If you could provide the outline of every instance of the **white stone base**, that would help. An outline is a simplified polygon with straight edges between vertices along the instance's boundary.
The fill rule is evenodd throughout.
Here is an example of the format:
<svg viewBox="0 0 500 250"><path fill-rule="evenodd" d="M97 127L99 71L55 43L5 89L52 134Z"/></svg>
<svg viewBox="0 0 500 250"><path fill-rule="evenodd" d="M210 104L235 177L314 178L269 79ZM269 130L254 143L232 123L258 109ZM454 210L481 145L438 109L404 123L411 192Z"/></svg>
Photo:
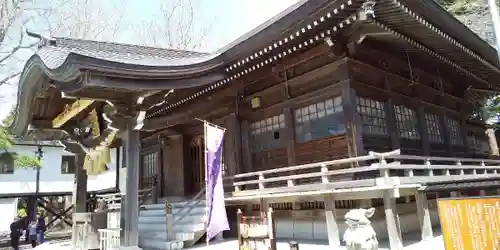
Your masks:
<svg viewBox="0 0 500 250"><path fill-rule="evenodd" d="M140 247L136 246L120 246L119 250L142 250Z"/></svg>

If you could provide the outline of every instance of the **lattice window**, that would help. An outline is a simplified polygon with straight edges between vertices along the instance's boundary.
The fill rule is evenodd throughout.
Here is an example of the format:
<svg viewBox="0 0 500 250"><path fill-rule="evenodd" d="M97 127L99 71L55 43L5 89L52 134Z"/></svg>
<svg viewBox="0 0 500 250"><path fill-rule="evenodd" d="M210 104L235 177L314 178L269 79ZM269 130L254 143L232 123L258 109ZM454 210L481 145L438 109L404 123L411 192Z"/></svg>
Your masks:
<svg viewBox="0 0 500 250"><path fill-rule="evenodd" d="M280 115L271 117L260 121L254 122L251 125L252 149L254 152L258 152L270 149L284 147L286 142L284 136L286 127L285 122L284 115L282 114Z"/></svg>
<svg viewBox="0 0 500 250"><path fill-rule="evenodd" d="M450 135L451 144L456 145L463 145L463 140L461 134L460 126L460 122L456 119L451 118L447 118L447 125Z"/></svg>
<svg viewBox="0 0 500 250"><path fill-rule="evenodd" d="M74 174L76 169L75 156L67 155L61 157L61 173L64 174Z"/></svg>
<svg viewBox="0 0 500 250"><path fill-rule="evenodd" d="M418 128L418 119L415 110L399 105L398 106L394 106L394 110L398 127L399 133L402 138L413 139L420 139L420 134Z"/></svg>
<svg viewBox="0 0 500 250"><path fill-rule="evenodd" d="M431 113L426 113L424 117L429 139L430 142L437 143L443 143L444 141L442 130L441 126L439 122L439 116L435 114Z"/></svg>
<svg viewBox="0 0 500 250"><path fill-rule="evenodd" d="M296 142L304 142L309 141L345 133L345 127L343 113L342 101L341 96L330 99L303 107L294 111L295 121L295 126Z"/></svg>
<svg viewBox="0 0 500 250"><path fill-rule="evenodd" d="M364 133L368 134L387 135L387 128L386 117L384 107L384 103L379 101L361 97L357 97L357 113L361 116L363 129Z"/></svg>
<svg viewBox="0 0 500 250"><path fill-rule="evenodd" d="M144 178L152 177L157 174L158 160L158 152L153 152L146 154L142 155L142 168L141 177Z"/></svg>

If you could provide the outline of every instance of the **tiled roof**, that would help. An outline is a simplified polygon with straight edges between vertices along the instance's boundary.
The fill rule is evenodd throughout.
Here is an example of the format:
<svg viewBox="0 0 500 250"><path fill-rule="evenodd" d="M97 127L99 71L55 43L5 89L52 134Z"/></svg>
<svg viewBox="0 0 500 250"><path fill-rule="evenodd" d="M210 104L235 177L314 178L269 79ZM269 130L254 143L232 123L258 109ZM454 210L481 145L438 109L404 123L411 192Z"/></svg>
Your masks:
<svg viewBox="0 0 500 250"><path fill-rule="evenodd" d="M41 47L37 54L43 61L46 67L53 69L60 67L67 59L71 53L78 55L102 60L111 62L147 66L184 66L204 62L214 57L214 56L208 53L203 53L191 51L167 49L114 43L92 41L86 40L63 38L53 38L44 43L48 44Z"/></svg>

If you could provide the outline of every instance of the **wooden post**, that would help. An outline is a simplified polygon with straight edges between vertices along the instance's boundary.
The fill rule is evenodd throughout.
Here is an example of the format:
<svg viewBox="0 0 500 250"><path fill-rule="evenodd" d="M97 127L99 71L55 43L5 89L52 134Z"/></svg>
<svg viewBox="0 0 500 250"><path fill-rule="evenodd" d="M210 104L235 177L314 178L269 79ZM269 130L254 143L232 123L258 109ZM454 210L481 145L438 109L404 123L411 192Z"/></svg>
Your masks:
<svg viewBox="0 0 500 250"><path fill-rule="evenodd" d="M139 131L135 131L132 126L128 125L125 134L126 167L127 168L126 185L126 191L124 199L125 206L123 206L124 210L122 213L124 221L123 220L124 236L122 242L122 246L129 247L134 247L138 246L138 241L139 235L138 228L139 206L138 198L139 174L139 145L140 147Z"/></svg>
<svg viewBox="0 0 500 250"><path fill-rule="evenodd" d="M86 155L84 154L77 154L75 158L75 163L76 167L74 177L74 184L72 196L73 211L72 216L73 220L72 229L72 246L77 249L78 230L76 221L75 217L77 213L86 213L87 189L87 175L86 170L83 169L84 162Z"/></svg>
<svg viewBox="0 0 500 250"><path fill-rule="evenodd" d="M402 250L403 248L402 236L401 233L399 217L397 213L396 206L396 200L392 195L393 190L384 191L384 207L387 227L389 239L390 247L391 250Z"/></svg>
<svg viewBox="0 0 500 250"><path fill-rule="evenodd" d="M341 242L340 241L339 230L338 225L336 219L336 215L335 200L333 196L334 195L325 195L324 198L325 210L326 224L327 228L328 240L330 248L334 248L339 247Z"/></svg>
<svg viewBox="0 0 500 250"><path fill-rule="evenodd" d="M242 155L242 162L244 167L239 171L243 172L249 172L253 171L252 164L251 146L250 143L250 125L248 121L246 120L242 120L240 121L241 127L241 132L240 137L241 135Z"/></svg>
<svg viewBox="0 0 500 250"><path fill-rule="evenodd" d="M273 212L272 208L268 208L267 216L268 230L268 234L270 242L270 250L276 250L277 248L275 224L273 216Z"/></svg>
<svg viewBox="0 0 500 250"><path fill-rule="evenodd" d="M389 98L384 104L384 109L386 114L386 118L388 134L389 134L391 138L391 142L392 150L395 150L401 148L400 132L398 128L397 123L396 116L395 116L393 103L391 98Z"/></svg>
<svg viewBox="0 0 500 250"><path fill-rule="evenodd" d="M175 235L173 232L173 228L174 218L172 212L172 205L167 201L165 201L165 210L167 222L167 240L175 240Z"/></svg>
<svg viewBox="0 0 500 250"><path fill-rule="evenodd" d="M348 82L342 84L341 89L341 94L344 113L344 119L346 123L346 132L348 143L348 151L349 157L354 157L364 155L365 152L362 136L363 131L362 130L363 124L360 116L357 111L357 100L355 91Z"/></svg>
<svg viewBox="0 0 500 250"><path fill-rule="evenodd" d="M426 111L425 113L424 105L420 105L417 110L417 114L419 127L421 136L422 148L423 152L425 156L429 156L430 154L430 146L428 130L425 118Z"/></svg>
<svg viewBox="0 0 500 250"><path fill-rule="evenodd" d="M415 194L417 209L417 214L421 229L421 241L431 239L433 238L432 220L431 222L431 220L426 193L419 191Z"/></svg>
<svg viewBox="0 0 500 250"><path fill-rule="evenodd" d="M241 229L242 217L242 213L241 209L238 209L237 212L237 229L238 245L238 249L241 249L242 244L243 246L243 241L240 229Z"/></svg>

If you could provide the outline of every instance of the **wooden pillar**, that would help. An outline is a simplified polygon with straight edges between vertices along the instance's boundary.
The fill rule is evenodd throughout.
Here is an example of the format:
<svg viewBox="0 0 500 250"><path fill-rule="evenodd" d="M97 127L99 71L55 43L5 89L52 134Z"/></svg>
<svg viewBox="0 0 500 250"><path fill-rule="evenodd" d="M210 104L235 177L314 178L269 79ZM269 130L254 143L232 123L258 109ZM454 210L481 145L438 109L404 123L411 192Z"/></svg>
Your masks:
<svg viewBox="0 0 500 250"><path fill-rule="evenodd" d="M336 218L336 214L335 199L333 195L325 195L324 197L325 211L326 222L328 239L330 249L331 248L335 248L339 247L341 242L340 243L339 229Z"/></svg>
<svg viewBox="0 0 500 250"><path fill-rule="evenodd" d="M236 173L235 174L243 173L243 156L242 152L243 152L242 144L241 131L242 133L241 126L241 122L240 118L237 114L233 114L232 117L233 126L234 132L233 131L234 148L235 166Z"/></svg>
<svg viewBox="0 0 500 250"><path fill-rule="evenodd" d="M234 113L228 116L227 116L224 122L226 128L224 150L224 163L227 167L227 176L232 176L238 173L241 173L241 151L242 153L241 144L241 139L240 135L241 129L239 121L238 116Z"/></svg>
<svg viewBox="0 0 500 250"><path fill-rule="evenodd" d="M357 108L356 95L355 90L351 88L349 82L347 82L342 84L341 89L341 93L345 124L348 141L348 151L349 157L354 157L358 156L365 155L365 151L362 138L362 123L360 115L357 112Z"/></svg>
<svg viewBox="0 0 500 250"><path fill-rule="evenodd" d="M284 113L285 123L285 134L287 150L287 162L289 166L293 166L296 165L295 149L296 139L294 129L294 122L293 111L289 108L284 108L283 113Z"/></svg>
<svg viewBox="0 0 500 250"><path fill-rule="evenodd" d="M384 191L384 207L387 227L390 246L390 250L403 250L403 244L401 231L399 218L396 207L396 200L393 196L393 190Z"/></svg>
<svg viewBox="0 0 500 250"><path fill-rule="evenodd" d="M451 133L449 128L446 114L442 113L442 114L439 118L441 127L443 128L444 141L447 147L447 150L450 156L454 155L452 147Z"/></svg>
<svg viewBox="0 0 500 250"><path fill-rule="evenodd" d="M460 136L462 139L463 145L465 149L466 157L470 157L471 151L471 149L469 145L468 136L467 122L467 117L460 117L460 121L459 119L460 125L459 123L460 129Z"/></svg>
<svg viewBox="0 0 500 250"><path fill-rule="evenodd" d="M431 220L426 193L419 191L415 194L417 209L417 214L420 225L421 231L421 240L425 240L432 239L433 237L432 221Z"/></svg>
<svg viewBox="0 0 500 250"><path fill-rule="evenodd" d="M83 169L85 159L86 155L84 154L76 154L75 163L76 167L74 177L74 183L72 195L72 202L73 206L72 215L73 220L72 229L72 243L73 247L77 247L78 231L77 227L78 223L76 223L77 219L76 218L76 213L86 213L87 208L86 204L87 198L87 173L85 169Z"/></svg>
<svg viewBox="0 0 500 250"><path fill-rule="evenodd" d="M417 118L421 136L421 141L422 145L423 155L428 156L430 155L430 146L428 130L425 118L425 110L423 105L420 105L417 110Z"/></svg>
<svg viewBox="0 0 500 250"><path fill-rule="evenodd" d="M243 166L242 172L251 172L253 168L252 167L252 157L250 148L250 125L248 120L241 120L241 138L242 150Z"/></svg>
<svg viewBox="0 0 500 250"><path fill-rule="evenodd" d="M125 133L126 168L127 172L126 179L126 192L124 198L123 197L124 204L122 212L123 228L123 232L122 246L129 247L134 247L138 246L139 231L138 230L139 205L138 200L139 176L139 148L140 144L139 131L134 131L132 126L127 126Z"/></svg>
<svg viewBox="0 0 500 250"><path fill-rule="evenodd" d="M389 98L384 104L384 108L387 118L386 116L388 134L389 134L391 138L391 142L392 150L400 149L401 147L401 143L399 130L397 124L396 116L395 116L393 103L392 99Z"/></svg>

